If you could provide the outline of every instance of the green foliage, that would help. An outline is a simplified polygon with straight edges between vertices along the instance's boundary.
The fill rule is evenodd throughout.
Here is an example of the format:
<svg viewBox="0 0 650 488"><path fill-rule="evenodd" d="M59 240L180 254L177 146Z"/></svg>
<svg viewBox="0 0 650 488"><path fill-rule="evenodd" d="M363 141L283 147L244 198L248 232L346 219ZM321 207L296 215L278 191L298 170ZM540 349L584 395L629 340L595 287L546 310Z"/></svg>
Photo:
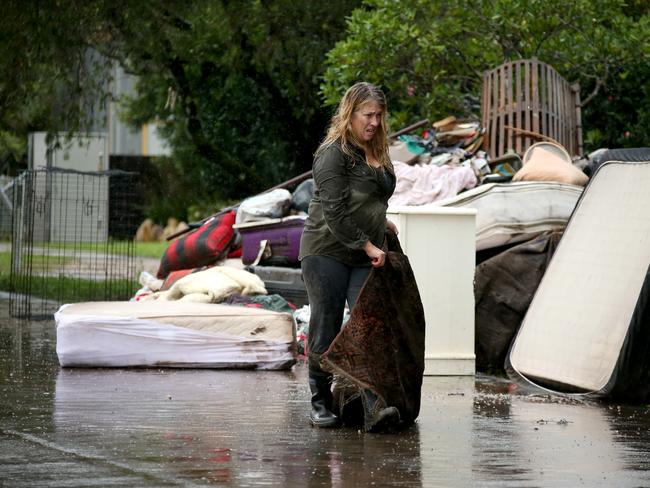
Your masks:
<svg viewBox="0 0 650 488"><path fill-rule="evenodd" d="M108 296L114 297L115 300L127 300L133 297L139 286L137 282L124 279L117 280L97 281L85 279L45 276L34 276L30 283L30 287L11 286L10 276L0 272L0 290L55 300L61 303L96 301Z"/></svg>
<svg viewBox="0 0 650 488"><path fill-rule="evenodd" d="M150 196L148 209L156 221L164 222L169 215L189 219L216 211L221 203L239 200L310 168L314 149L323 135L330 111L347 87L361 79L383 85L389 98L392 125L396 130L421 118L437 119L451 114L478 118L483 73L507 60L535 57L555 67L567 80L581 84L584 134L587 148L649 145L650 100L646 86L650 54L650 5L644 0L499 0L460 0L451 3L440 0L333 0L325 3L270 0L172 2L117 0L30 2L6 0L0 20L0 171L14 173L25 164L27 131L89 130L97 127L111 83L109 67L116 60L139 78L136 97L123 101L123 117L134 126L154 120L162 122L162 132L174 151L171 159L157 161L163 190Z"/></svg>
<svg viewBox="0 0 650 488"><path fill-rule="evenodd" d="M114 22L114 30L118 32L116 51L124 54L122 61L128 70L139 76L138 96L125 102L125 117L134 125L153 118L166 121L163 133L174 149L174 157L196 195L211 198L243 198L289 178L311 166L312 152L317 145L327 118L318 98L318 80L323 71L322 58L343 32L345 16L357 2L342 0L326 3L277 0L270 2L252 1L235 3L204 1L184 4L171 12L146 6L141 16L146 21L134 23L122 18Z"/></svg>
<svg viewBox="0 0 650 488"><path fill-rule="evenodd" d="M197 178L187 163L183 169L183 159L178 157L164 157L152 158L151 165L155 171L147 171L146 179L140 183L140 189L143 193L142 198L143 204L142 214L150 218L155 222L164 226L170 216L183 221L191 221L192 217L188 216L191 208L201 202L212 202L210 188L204 188L196 182ZM189 162L193 161L191 152L188 156ZM142 169L140 173L144 175L146 170Z"/></svg>
<svg viewBox="0 0 650 488"><path fill-rule="evenodd" d="M637 147L650 146L650 87L647 82L650 77L650 65L647 60L648 52L636 51L637 58L625 64L612 72L610 76L611 80L592 101L583 112L583 118L588 122L588 129L585 136L585 146L589 149L595 149L601 147ZM648 50L648 45L642 45L643 49Z"/></svg>
<svg viewBox="0 0 650 488"><path fill-rule="evenodd" d="M111 80L108 66L116 60L139 79L137 96L124 102L124 118L135 126L154 120L163 121L163 135L170 141L179 182L189 189L184 208L210 200L244 198L308 169L328 117L317 94L325 54L343 34L346 16L360 0L335 0L328 2L298 2L286 0L232 2L205 0L174 2L115 0L31 2L8 1L0 21L0 157L16 166L24 163L24 149L15 146L13 136L25 141L28 130L72 130L92 128L99 118Z"/></svg>
<svg viewBox="0 0 650 488"><path fill-rule="evenodd" d="M327 54L327 68L321 89L327 104L334 105L348 86L361 79L382 85L388 93L392 124L398 129L420 118L439 119L451 114L469 117L480 116L480 96L483 73L507 61L536 57L552 66L570 82L580 82L583 99L602 95L601 87L618 86L621 80L612 75L627 72L633 78L628 84L645 85L644 78L624 67L648 63L649 49L648 5L642 2L632 2L632 6L621 0L580 0L573 2L554 0L460 0L456 2L409 0L398 2L387 0L365 0L362 8L355 10L348 21L348 35ZM604 131L602 142L615 143ZM586 111L583 125L591 131ZM650 142L646 131L642 138L646 145ZM629 113L619 115L627 119Z"/></svg>
<svg viewBox="0 0 650 488"><path fill-rule="evenodd" d="M0 252L0 291L27 294L37 297L45 297L57 300L62 303L68 303L72 301L91 301L104 297L107 291L113 296L126 300L133 296L139 285L135 282L123 279L117 280L100 281L60 276L43 276L33 275L29 281L17 283L12 287L10 271L11 271L11 252ZM32 256L32 264L35 270L45 269L53 264L45 262L47 258L43 256ZM162 248L162 243L152 243L151 246L142 246L137 256L147 256L156 251L156 244L158 248ZM57 258L57 265L63 265L70 261L70 258ZM26 288L29 282L30 287ZM162 252L157 257L162 256Z"/></svg>
<svg viewBox="0 0 650 488"><path fill-rule="evenodd" d="M92 4L85 2L24 2L16 0L8 0L3 3L0 19L0 169L14 175L25 163L27 132L37 130L90 130L102 105L102 89L106 79L105 60L94 58L88 48L89 44L96 32L96 12Z"/></svg>
<svg viewBox="0 0 650 488"><path fill-rule="evenodd" d="M6 130L0 130L0 161L10 161L16 165L22 158L26 150L26 144L27 142L25 138L20 136L14 132Z"/></svg>

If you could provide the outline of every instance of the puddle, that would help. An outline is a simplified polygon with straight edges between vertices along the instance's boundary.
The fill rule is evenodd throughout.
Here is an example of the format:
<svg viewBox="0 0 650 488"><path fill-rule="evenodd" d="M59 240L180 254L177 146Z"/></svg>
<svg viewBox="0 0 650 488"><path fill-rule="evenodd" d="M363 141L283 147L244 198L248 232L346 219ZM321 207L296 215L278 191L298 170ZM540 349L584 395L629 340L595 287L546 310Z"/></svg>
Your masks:
<svg viewBox="0 0 650 488"><path fill-rule="evenodd" d="M650 486L650 414L646 406L631 406L575 400L522 392L506 380L492 377L425 377L418 423L402 433L387 435L364 434L352 429L319 430L308 426L309 397L304 363L287 372L156 369L61 369L58 365L53 321L18 321L8 317L8 301L0 299L0 486L25 487L44 486L326 486L337 487L374 486L433 487L497 486L501 487Z"/></svg>

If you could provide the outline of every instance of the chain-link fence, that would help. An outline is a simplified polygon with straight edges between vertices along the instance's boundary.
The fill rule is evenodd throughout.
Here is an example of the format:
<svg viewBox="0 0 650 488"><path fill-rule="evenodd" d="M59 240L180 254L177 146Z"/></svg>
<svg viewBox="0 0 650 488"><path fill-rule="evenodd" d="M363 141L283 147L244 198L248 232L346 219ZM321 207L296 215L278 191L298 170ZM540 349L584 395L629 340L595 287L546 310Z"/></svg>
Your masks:
<svg viewBox="0 0 650 488"><path fill-rule="evenodd" d="M12 190L12 214L10 292L10 315L22 318L49 318L61 304L82 301L106 301L129 299L136 287L133 237L137 223L133 206L134 198L135 174L121 171L85 172L58 169L28 170L13 181Z"/></svg>

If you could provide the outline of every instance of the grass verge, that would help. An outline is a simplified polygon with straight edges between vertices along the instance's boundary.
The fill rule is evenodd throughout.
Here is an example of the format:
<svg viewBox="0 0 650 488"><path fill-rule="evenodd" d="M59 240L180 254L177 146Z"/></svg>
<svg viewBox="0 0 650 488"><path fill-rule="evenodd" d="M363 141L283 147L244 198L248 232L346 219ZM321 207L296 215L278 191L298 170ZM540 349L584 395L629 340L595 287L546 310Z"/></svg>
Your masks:
<svg viewBox="0 0 650 488"><path fill-rule="evenodd" d="M124 279L105 281L99 281L76 278L44 276L32 276L30 280L16 283L12 290L9 273L0 273L0 290L44 298L61 303L106 300L110 301L119 300L127 300L132 297L139 287L137 282Z"/></svg>
<svg viewBox="0 0 650 488"><path fill-rule="evenodd" d="M124 254L129 243L128 241L119 241L109 240L104 243L82 242L83 243L55 242L47 243L42 247L50 247L60 249L79 251L92 251L110 254ZM155 242L134 242L134 255L138 257L143 257L160 259L170 243L165 241L159 241Z"/></svg>
<svg viewBox="0 0 650 488"><path fill-rule="evenodd" d="M31 280L18 280L12 290L10 278L11 268L11 252L0 252L0 291L12 292L44 298L62 303L99 300L127 300L132 297L140 286L136 280L129 280L123 279L102 281L62 276L38 276L37 272L56 266L64 266L76 259L70 256L48 256L44 254L32 254L31 269L37 273L31 276ZM135 243L135 255L159 259L169 243L163 242ZM49 246L74 250L93 250L102 251L102 247L90 243L80 244L59 243Z"/></svg>

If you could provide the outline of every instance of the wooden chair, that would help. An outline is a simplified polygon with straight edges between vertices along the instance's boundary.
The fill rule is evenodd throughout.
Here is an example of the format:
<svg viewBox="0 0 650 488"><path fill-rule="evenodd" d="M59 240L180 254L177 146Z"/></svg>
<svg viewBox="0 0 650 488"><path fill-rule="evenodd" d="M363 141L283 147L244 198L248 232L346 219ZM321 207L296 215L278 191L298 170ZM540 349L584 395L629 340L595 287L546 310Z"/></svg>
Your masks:
<svg viewBox="0 0 650 488"><path fill-rule="evenodd" d="M521 155L533 144L542 140L555 142L563 146L572 157L582 156L582 140L579 84L571 85L556 72L552 67L533 58L506 63L484 74L482 97L482 123L486 131L483 148L491 158L497 158L513 151Z"/></svg>

